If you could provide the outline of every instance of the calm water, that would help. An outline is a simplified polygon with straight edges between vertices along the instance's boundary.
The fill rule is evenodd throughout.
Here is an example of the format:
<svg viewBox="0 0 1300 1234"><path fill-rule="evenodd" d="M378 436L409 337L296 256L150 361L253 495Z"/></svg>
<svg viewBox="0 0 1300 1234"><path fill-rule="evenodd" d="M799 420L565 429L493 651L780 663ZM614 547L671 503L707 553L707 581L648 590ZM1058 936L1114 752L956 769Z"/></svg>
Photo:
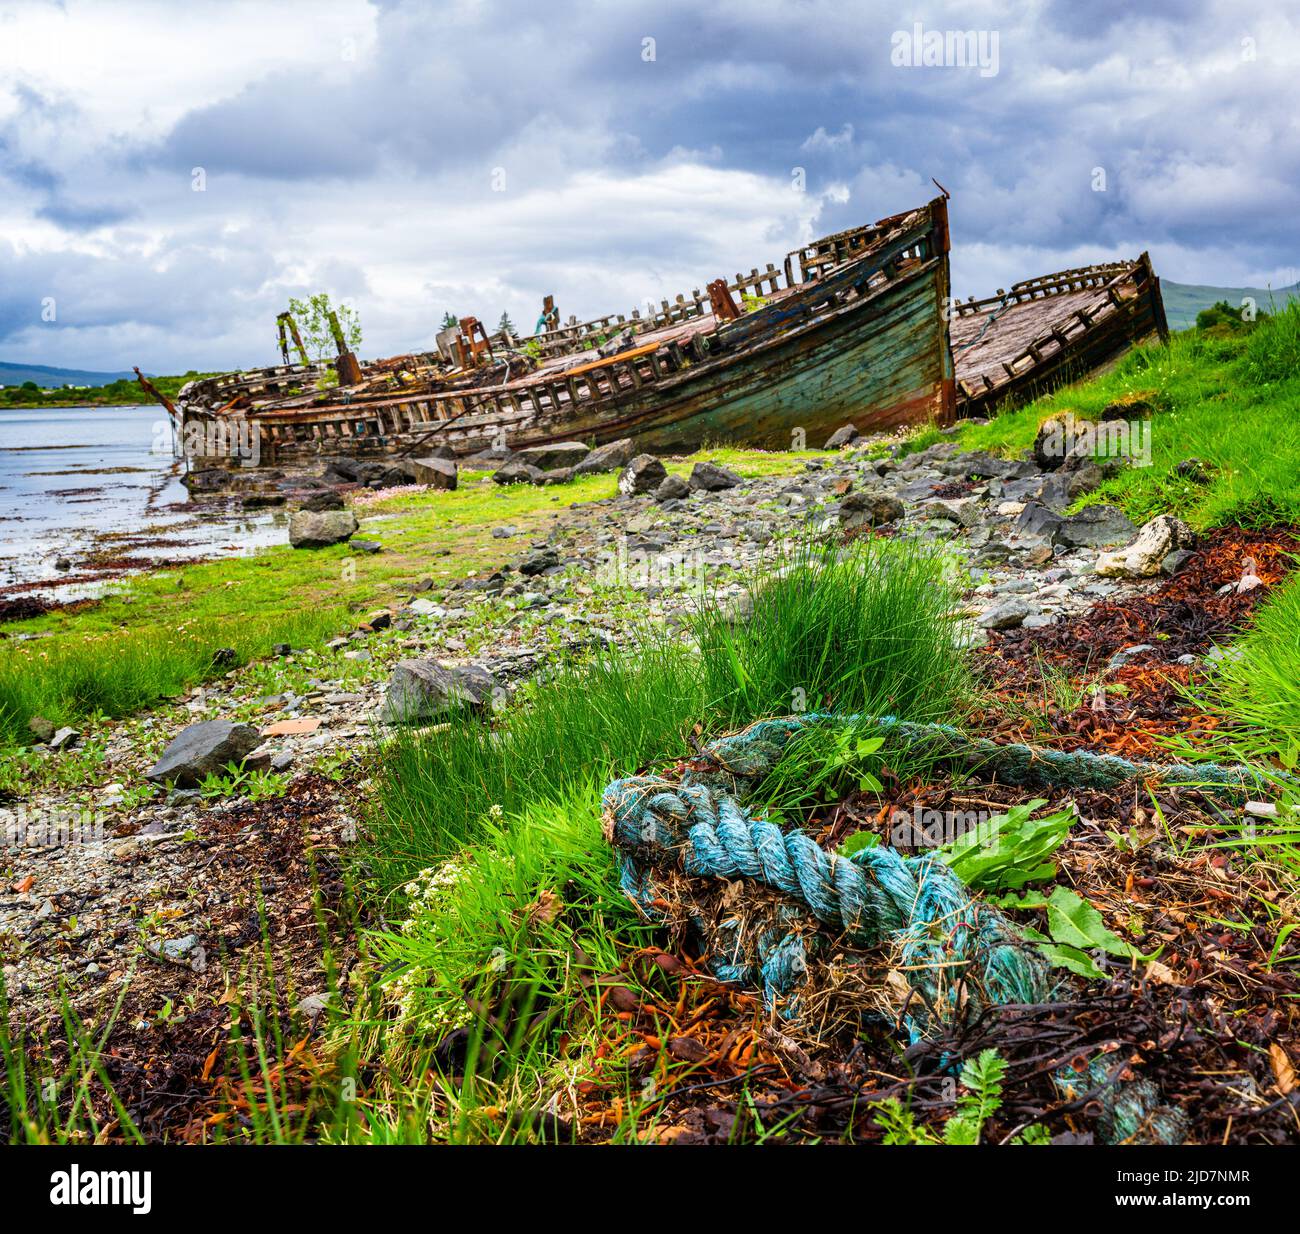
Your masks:
<svg viewBox="0 0 1300 1234"><path fill-rule="evenodd" d="M0 410L0 595L21 584L50 583L39 594L65 599L94 592L98 585L88 575L103 577L118 570L88 563L87 556L157 562L246 553L265 544L286 542L285 516L278 513L245 514L191 504L181 479L184 465L172 456L168 420L156 407ZM69 559L73 568L62 572L54 566L59 557Z"/></svg>

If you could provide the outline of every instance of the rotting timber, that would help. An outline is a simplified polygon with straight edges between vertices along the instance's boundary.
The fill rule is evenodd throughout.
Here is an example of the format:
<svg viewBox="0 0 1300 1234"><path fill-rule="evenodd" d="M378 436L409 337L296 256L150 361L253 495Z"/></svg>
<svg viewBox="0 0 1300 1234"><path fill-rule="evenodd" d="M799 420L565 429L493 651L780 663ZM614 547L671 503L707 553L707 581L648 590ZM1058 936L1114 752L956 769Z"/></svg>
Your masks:
<svg viewBox="0 0 1300 1234"><path fill-rule="evenodd" d="M1067 382L1087 376L1115 360L1134 345L1154 337L1167 340L1168 330L1159 284L1147 252L1136 260L1071 269L1020 282L992 297L958 303L950 328L957 382L957 414L962 417L987 415L1004 405L1022 403Z"/></svg>
<svg viewBox="0 0 1300 1234"><path fill-rule="evenodd" d="M818 444L846 422L863 432L987 415L1098 371L1138 343L1169 334L1158 281L1149 258L1080 267L1029 279L985 299L950 300L947 195L918 209L819 239L788 254L781 265L712 281L643 316L640 311L563 324L549 295L532 336L489 335L476 317L465 317L436 336L436 351L358 362L332 320L337 358L311 363L292 315L277 318L282 365L192 381L172 403L148 388L168 409L192 463L228 462L223 443L257 434L261 462L294 465L331 455L380 456L449 449L458 457L576 439L593 445L634 436L641 450L686 453L710 441L771 448Z"/></svg>
<svg viewBox="0 0 1300 1234"><path fill-rule="evenodd" d="M447 447L462 457L487 449L517 449L570 439L599 444L631 435L645 451L689 451L711 440L782 449L803 441L815 444L849 419L868 429L952 419L955 408L954 373L948 339L949 243L946 197L919 208L815 241L788 254L780 270L771 264L677 297L649 315L610 316L562 325L550 297L535 334L518 340L488 334L469 316L438 336L438 351L360 364L340 343L338 361L290 364L286 326L300 355L304 354L291 320L279 320L283 365L193 381L175 399L178 437L184 441L227 440L230 432L256 429L263 463L309 462L322 455L400 454Z"/></svg>

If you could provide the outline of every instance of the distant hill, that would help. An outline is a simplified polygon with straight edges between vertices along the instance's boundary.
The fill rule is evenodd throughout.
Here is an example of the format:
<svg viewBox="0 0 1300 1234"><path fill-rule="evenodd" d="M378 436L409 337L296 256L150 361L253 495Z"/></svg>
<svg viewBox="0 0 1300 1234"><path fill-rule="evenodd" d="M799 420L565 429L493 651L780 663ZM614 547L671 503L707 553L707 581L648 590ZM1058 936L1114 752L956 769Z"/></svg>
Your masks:
<svg viewBox="0 0 1300 1234"><path fill-rule="evenodd" d="M1235 307L1240 307L1243 299L1248 296L1254 299L1260 312L1268 312L1273 305L1280 307L1290 298L1300 298L1300 282L1287 287L1273 289L1242 287L1236 288L1181 284L1162 278L1160 284L1169 327L1176 331L1194 326L1197 313L1222 300Z"/></svg>
<svg viewBox="0 0 1300 1234"><path fill-rule="evenodd" d="M121 379L135 379L132 371L105 372L80 370L28 364L16 364L0 362L0 386L18 386L29 380L44 388L67 386L102 386Z"/></svg>

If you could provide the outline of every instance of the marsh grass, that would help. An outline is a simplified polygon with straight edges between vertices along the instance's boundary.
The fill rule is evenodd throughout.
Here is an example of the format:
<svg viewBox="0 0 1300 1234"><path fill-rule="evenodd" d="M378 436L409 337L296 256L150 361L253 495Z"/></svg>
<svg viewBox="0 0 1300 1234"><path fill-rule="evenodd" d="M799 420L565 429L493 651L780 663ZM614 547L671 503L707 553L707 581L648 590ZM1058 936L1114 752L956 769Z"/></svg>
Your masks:
<svg viewBox="0 0 1300 1234"><path fill-rule="evenodd" d="M564 665L494 717L459 714L424 731L399 730L384 746L367 858L381 886L390 889L474 839L490 810L512 815L530 803L557 801L591 778L604 782L690 755L693 741L768 716L826 707L847 711L887 712L921 720L948 716L968 687L967 672L948 613L954 597L937 556L907 544L869 540L846 549L803 542L780 553L749 580L753 612L744 620L718 607L702 607L693 621L696 649L656 632L644 632L634 652L606 652Z"/></svg>
<svg viewBox="0 0 1300 1234"><path fill-rule="evenodd" d="M1226 334L1192 329L1172 335L1168 346L1153 344L1131 351L1111 371L999 415L988 423L963 427L959 440L963 449L1019 450L1032 445L1038 425L1051 414L1071 412L1078 418L1095 419L1107 405L1142 400L1153 406L1151 466L1128 468L1080 501L1081 505L1106 502L1120 505L1139 524L1160 513L1175 513L1204 528L1234 523L1250 527L1300 522L1300 440L1294 428L1300 415L1300 305L1292 301L1274 315L1261 318L1252 329ZM1193 456L1207 464L1207 481L1177 475L1176 464Z"/></svg>

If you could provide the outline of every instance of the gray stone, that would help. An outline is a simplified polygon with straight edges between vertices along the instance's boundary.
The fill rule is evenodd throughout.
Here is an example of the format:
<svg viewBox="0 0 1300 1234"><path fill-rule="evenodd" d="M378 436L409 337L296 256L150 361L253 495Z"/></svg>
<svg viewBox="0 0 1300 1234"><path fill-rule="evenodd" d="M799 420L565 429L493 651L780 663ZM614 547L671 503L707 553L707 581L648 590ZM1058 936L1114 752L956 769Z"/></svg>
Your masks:
<svg viewBox="0 0 1300 1234"><path fill-rule="evenodd" d="M574 478L574 469L570 467L551 469L543 473L534 483L540 486L549 486L570 483Z"/></svg>
<svg viewBox="0 0 1300 1234"><path fill-rule="evenodd" d="M699 462L693 467L689 480L689 485L692 490L712 492L721 491L739 486L742 482L742 478L732 470L711 462Z"/></svg>
<svg viewBox="0 0 1300 1234"><path fill-rule="evenodd" d="M456 489L458 484L458 470L455 462L436 456L428 456L410 461L413 474L413 482L440 490L450 491Z"/></svg>
<svg viewBox="0 0 1300 1234"><path fill-rule="evenodd" d="M575 467L589 456L591 452L590 448L583 443L569 441L531 447L518 451L517 458L524 463L532 465L545 472L558 469Z"/></svg>
<svg viewBox="0 0 1300 1234"><path fill-rule="evenodd" d="M1078 514L1063 519L1054 537L1055 543L1073 547L1087 547L1098 548L1123 542L1133 536L1137 527L1116 507L1105 505L1088 506Z"/></svg>
<svg viewBox="0 0 1300 1234"><path fill-rule="evenodd" d="M520 483L535 483L543 474L541 469L531 464L518 460L512 460L494 472L492 478L495 484L506 485Z"/></svg>
<svg viewBox="0 0 1300 1234"><path fill-rule="evenodd" d="M49 740L50 749L60 751L73 748L79 742L81 735L79 731L69 727L64 727L57 730Z"/></svg>
<svg viewBox="0 0 1300 1234"><path fill-rule="evenodd" d="M392 724L418 723L435 718L460 707L483 708L491 703L496 683L490 673L477 665L446 669L428 660L410 659L398 662L394 668L380 715L381 722Z"/></svg>
<svg viewBox="0 0 1300 1234"><path fill-rule="evenodd" d="M1168 554L1162 561L1160 567L1161 573L1171 577L1177 574L1183 569L1195 558L1196 554L1194 550L1180 549Z"/></svg>
<svg viewBox="0 0 1300 1234"><path fill-rule="evenodd" d="M300 505L301 510L316 513L341 510L345 507L342 495L332 490L325 490L314 493L302 501Z"/></svg>
<svg viewBox="0 0 1300 1234"><path fill-rule="evenodd" d="M1077 442L1079 435L1072 417L1059 415L1050 417L1040 425L1033 446L1034 462L1044 471L1053 471L1060 467Z"/></svg>
<svg viewBox="0 0 1300 1234"><path fill-rule="evenodd" d="M978 625L983 628L993 630L1011 629L1020 626L1031 613L1031 607L1026 601L1019 599L1009 599L989 610L979 618Z"/></svg>
<svg viewBox="0 0 1300 1234"><path fill-rule="evenodd" d="M359 525L355 516L351 511L298 511L290 516L289 535L290 544L296 548L315 548L324 547L348 540L358 531Z"/></svg>
<svg viewBox="0 0 1300 1234"><path fill-rule="evenodd" d="M1025 504L1024 508L1015 520L1014 527L1017 534L1023 537L1041 538L1050 541L1054 538L1063 521L1061 517L1041 503L1032 501Z"/></svg>
<svg viewBox="0 0 1300 1234"><path fill-rule="evenodd" d="M619 491L625 496L653 492L668 474L663 462L653 455L642 454L631 460L619 476L618 485Z"/></svg>
<svg viewBox="0 0 1300 1234"><path fill-rule="evenodd" d="M575 477L622 469L635 457L635 445L633 439L625 438L596 447L583 459L574 466Z"/></svg>
<svg viewBox="0 0 1300 1234"><path fill-rule="evenodd" d="M543 549L535 550L522 560L518 567L519 573L526 577L532 577L540 574L560 564L560 558L558 553L555 549L547 547Z"/></svg>
<svg viewBox="0 0 1300 1234"><path fill-rule="evenodd" d="M1113 670L1123 667L1139 655L1156 650L1152 644L1137 644L1122 648L1113 655L1108 662L1108 669Z"/></svg>
<svg viewBox="0 0 1300 1234"><path fill-rule="evenodd" d="M824 448L828 450L838 450L856 441L860 435L855 426L851 424L845 424L827 439Z"/></svg>
<svg viewBox="0 0 1300 1234"><path fill-rule="evenodd" d="M857 490L846 495L840 503L839 518L841 525L848 529L854 529L866 526L880 526L903 518L905 513L904 505L898 498L889 493L871 490Z"/></svg>
<svg viewBox="0 0 1300 1234"><path fill-rule="evenodd" d="M251 725L222 720L212 720L191 725L185 729L167 746L158 762L145 773L150 781L188 788L197 787L208 774L221 771L229 762L238 764L259 745L259 731Z"/></svg>
<svg viewBox="0 0 1300 1234"><path fill-rule="evenodd" d="M670 474L654 489L653 496L656 502L662 502L685 499L691 491L689 485L685 479L677 475Z"/></svg>

